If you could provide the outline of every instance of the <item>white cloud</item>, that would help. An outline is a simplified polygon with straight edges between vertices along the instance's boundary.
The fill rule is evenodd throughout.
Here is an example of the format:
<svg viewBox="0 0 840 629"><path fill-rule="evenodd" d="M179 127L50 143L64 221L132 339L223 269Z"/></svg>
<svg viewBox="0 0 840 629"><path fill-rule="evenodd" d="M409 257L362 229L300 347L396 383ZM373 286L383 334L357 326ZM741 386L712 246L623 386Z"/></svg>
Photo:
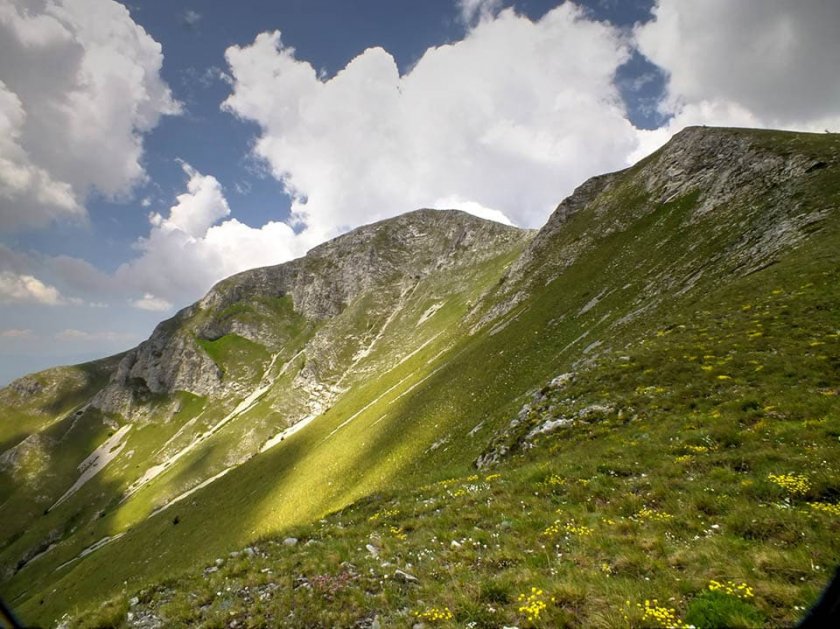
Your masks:
<svg viewBox="0 0 840 629"><path fill-rule="evenodd" d="M169 216L165 218L157 213L151 215L150 220L154 226L164 231L178 230L194 238L204 238L209 228L220 219L230 215L230 209L218 181L213 176L205 176L199 173L188 164L182 162L182 168L189 178L187 186L188 192L178 196L176 205L170 208Z"/></svg>
<svg viewBox="0 0 840 629"><path fill-rule="evenodd" d="M23 274L18 274L11 271L1 271L0 276L0 303L25 303L51 305L57 305L67 303L56 288L46 284L34 276Z"/></svg>
<svg viewBox="0 0 840 629"><path fill-rule="evenodd" d="M202 18L201 14L194 10L190 9L185 11L182 16L182 20L185 25L192 28L196 27Z"/></svg>
<svg viewBox="0 0 840 629"><path fill-rule="evenodd" d="M161 312L169 310L173 307L173 304L161 298L157 297L150 293L145 293L143 297L135 300L131 300L130 302L133 307L143 310L157 312Z"/></svg>
<svg viewBox="0 0 840 629"><path fill-rule="evenodd" d="M0 228L40 227L58 219L85 219L84 200L93 189L110 198L120 198L146 176L141 163L143 134L155 126L161 115L178 112L178 105L159 76L163 56L160 45L132 20L126 7L111 0L53 0L45 3L23 0L0 0Z"/></svg>
<svg viewBox="0 0 840 629"><path fill-rule="evenodd" d="M485 207L476 202L465 200L455 195L437 200L433 204L433 208L444 209L455 209L463 211L478 217L508 225L513 225L509 218L500 210Z"/></svg>
<svg viewBox="0 0 840 629"><path fill-rule="evenodd" d="M35 333L30 329L24 329L12 328L0 331L0 337L8 339L27 340L32 340L36 338Z"/></svg>
<svg viewBox="0 0 840 629"><path fill-rule="evenodd" d="M226 55L235 88L223 106L230 112L258 123L262 130L254 149L294 198L293 216L317 242L348 228L453 198L499 211L518 225L540 226L562 197L589 176L624 166L628 154L637 146L636 131L627 120L613 81L616 68L627 59L628 51L620 33L609 25L590 21L578 6L565 2L535 23L509 9L480 21L461 42L429 49L407 74L400 76L393 56L378 47L364 51L334 77L322 78L308 62L296 58L294 50L282 45L279 32L260 34L251 46L228 48Z"/></svg>
<svg viewBox="0 0 840 629"><path fill-rule="evenodd" d="M259 228L253 228L233 219L223 220L231 213L221 186L215 177L200 173L187 164L182 165L188 177L186 193L179 195L166 216L157 213L150 215L150 234L137 242L138 256L118 268L113 279L115 286L141 293L143 297L130 301L134 307L147 310L163 310L171 308L173 303L184 304L199 297L217 281L242 270L279 263L301 255L314 243L305 236L296 235L290 226L281 222L270 222Z"/></svg>
<svg viewBox="0 0 840 629"><path fill-rule="evenodd" d="M123 342L136 340L135 334L110 331L105 330L92 332L75 329L65 329L53 335L56 340L68 342L99 342L103 341L114 342Z"/></svg>
<svg viewBox="0 0 840 629"><path fill-rule="evenodd" d="M779 128L808 131L840 130L840 84L837 80L837 69L840 65L840 39L837 34L840 23L840 4L831 0L742 0L735 2L728 0L659 0L654 10L654 20L635 28L635 37L640 51L669 74L668 93L662 104L662 111L674 117L665 128L642 134L643 152L664 143L673 133L690 124Z"/></svg>
<svg viewBox="0 0 840 629"><path fill-rule="evenodd" d="M459 11L459 17L464 25L472 25L477 21L489 19L496 15L502 7L502 0L457 0L456 4Z"/></svg>

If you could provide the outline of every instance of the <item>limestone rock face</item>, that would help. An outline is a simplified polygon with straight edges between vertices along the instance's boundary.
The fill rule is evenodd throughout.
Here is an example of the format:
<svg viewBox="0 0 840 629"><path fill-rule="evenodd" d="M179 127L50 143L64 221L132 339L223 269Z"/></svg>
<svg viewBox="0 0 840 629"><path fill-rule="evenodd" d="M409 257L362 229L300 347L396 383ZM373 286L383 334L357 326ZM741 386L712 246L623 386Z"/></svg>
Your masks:
<svg viewBox="0 0 840 629"><path fill-rule="evenodd" d="M178 390L188 391L207 396L221 390L221 372L211 358L198 346L190 335L177 329L176 324L186 320L191 312L191 306L163 324L159 324L149 339L127 353L120 362L108 386L94 398L93 405L105 411L131 415L134 408L147 402L152 394L163 394Z"/></svg>
<svg viewBox="0 0 840 629"><path fill-rule="evenodd" d="M312 249L305 257L280 265L247 271L233 276L217 284L197 305L200 310L221 309L250 296L291 296L296 311L311 320L327 319L340 313L346 305L362 293L388 281L410 278L418 279L437 269L447 268L493 255L502 244L521 238L522 230L483 220L459 211L420 210L362 227Z"/></svg>
<svg viewBox="0 0 840 629"><path fill-rule="evenodd" d="M201 346L199 341L213 341L231 333L270 348L272 344L272 323L263 316L246 321L235 317L225 317L224 313L243 304L258 307L260 300L290 297L295 313L307 321L319 323L340 315L350 303L366 294L378 294L384 302L394 298L393 287L406 287L437 270L455 268L462 264L471 264L496 255L501 248L528 236L526 231L477 218L459 211L420 210L360 228L314 248L304 257L279 265L246 271L219 282L204 298L157 326L150 338L125 355L107 387L96 396L93 405L103 410L130 416L155 394L165 394L180 390L211 397L243 392L235 380L228 378ZM313 391L323 388L312 365L333 358L325 356L331 341L316 334L308 346L309 363L301 377Z"/></svg>

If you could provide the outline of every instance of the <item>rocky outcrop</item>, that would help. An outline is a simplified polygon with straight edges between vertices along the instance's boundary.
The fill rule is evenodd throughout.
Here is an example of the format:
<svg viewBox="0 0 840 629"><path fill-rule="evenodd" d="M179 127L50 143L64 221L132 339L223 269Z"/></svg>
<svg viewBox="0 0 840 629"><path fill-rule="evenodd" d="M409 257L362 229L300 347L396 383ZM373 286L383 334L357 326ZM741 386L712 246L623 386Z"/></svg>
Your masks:
<svg viewBox="0 0 840 629"><path fill-rule="evenodd" d="M338 315L346 305L362 293L383 283L410 277L418 279L436 270L473 262L496 254L501 246L522 238L523 230L484 220L459 211L446 211L423 209L359 228L311 249L305 257L280 265L247 271L233 276L217 284L197 305L200 310L219 310L254 295L273 297L290 295L296 312L311 320L321 320Z"/></svg>
<svg viewBox="0 0 840 629"><path fill-rule="evenodd" d="M801 241L814 224L824 219L830 209L818 208L802 212L801 189L807 178L836 164L813 157L805 146L792 142L793 134L745 129L689 127L676 134L664 147L631 168L589 179L561 203L521 256L510 268L490 308L483 312L477 328L504 316L525 300L536 283L547 283L571 265L599 239L627 229L645 216L664 206L696 194L689 223L702 224L713 233L738 233L741 239L717 253L718 261L745 275L771 263L781 251ZM567 237L568 222L583 209L591 212L592 219L585 230L572 238ZM669 290L688 290L697 278L669 277Z"/></svg>
<svg viewBox="0 0 840 629"><path fill-rule="evenodd" d="M290 297L296 314L309 321L318 322L339 316L352 301L372 291L390 300L395 292L385 288L412 285L432 272L478 262L494 256L502 249L528 235L526 231L481 219L459 211L427 210L414 212L362 227L314 248L304 257L280 265L245 271L219 282L205 297L158 326L148 340L126 354L108 385L93 401L94 407L131 417L155 395L182 390L205 396L216 397L239 391L237 381L228 378L198 342L235 334L263 345L272 347L270 326L265 325L268 314L246 321L225 314L242 303L259 309L259 299ZM322 390L328 385L313 380L314 371L310 362L304 375L310 390ZM315 362L327 341L316 336L309 344ZM325 401L319 398L315 406L322 407Z"/></svg>
<svg viewBox="0 0 840 629"><path fill-rule="evenodd" d="M156 394L164 394L177 390L184 390L207 396L221 390L222 373L216 364L198 345L190 333L178 326L188 319L192 311L191 307L158 326L148 340L126 354L119 364L108 386L98 393L92 401L93 406L105 411L130 416L138 407L142 407Z"/></svg>

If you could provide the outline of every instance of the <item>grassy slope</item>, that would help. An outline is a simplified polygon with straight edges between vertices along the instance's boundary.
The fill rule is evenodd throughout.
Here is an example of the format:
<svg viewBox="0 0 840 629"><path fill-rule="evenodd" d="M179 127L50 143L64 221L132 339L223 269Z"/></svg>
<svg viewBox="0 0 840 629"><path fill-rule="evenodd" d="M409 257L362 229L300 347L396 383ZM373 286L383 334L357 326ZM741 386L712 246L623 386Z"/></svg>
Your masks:
<svg viewBox="0 0 840 629"><path fill-rule="evenodd" d="M81 584L82 596L97 597L103 592L102 576L112 585L111 577L147 580L167 570L176 571L192 564L195 558L227 547L235 539L299 522L345 504L381 483L388 473L378 470L368 475L368 483L357 484L349 474L341 487L325 494L322 481L324 470L355 470L357 460L365 454L353 440L320 442L336 427L368 402L356 392L352 381L344 384L352 389L328 415L335 423L322 423L322 430L304 432L268 453L258 457L212 486L223 500L215 506L205 503L194 517L195 507L188 503L150 519L113 546L96 552L106 563L92 566L90 559L70 565L53 574L54 569L100 538L120 532L145 517L164 496L180 493L172 487L183 482L175 479L209 476L213 458L224 459L231 443L236 443L242 435L262 426L264 440L278 429L267 425L264 406L259 405L221 430L203 446L125 504L114 506L80 538L56 548L50 555L26 567L5 589L12 595L65 576L75 592ZM404 388L425 375L426 362L460 336L454 325L463 314L467 303L476 299L520 251L521 246L474 268L436 275L421 282L410 301L404 305L387 338L358 367L357 379L371 385L402 382ZM214 359L229 361L251 344L235 339L215 343ZM428 308L430 298L443 306L423 325L414 325ZM217 522L218 527L197 536L196 521ZM61 609L68 605L57 592L46 599ZM176 513L186 525L171 530L168 524ZM379 379L370 380L368 373L391 369ZM347 313L365 317L365 311L351 306ZM408 348L416 347L430 341L421 351L409 356ZM290 473L302 459L305 463L305 471ZM156 424L144 424L137 431L153 430ZM277 383L278 390L291 384L291 379ZM166 534L155 543L161 524ZM185 422L177 418L169 432ZM299 475L309 478L309 482L295 482ZM147 441L159 444L163 438L151 438ZM355 327L352 322L344 321L342 327ZM146 556L150 547L157 558ZM90 491L101 490L94 483ZM240 487L254 488L244 493ZM287 346L282 352L293 353ZM103 564L110 568L102 573Z"/></svg>
<svg viewBox="0 0 840 629"><path fill-rule="evenodd" d="M669 605L682 614L708 578L748 579L758 594L739 614L781 620L795 617L793 606L810 601L824 574L803 568L807 554L822 566L838 553L828 529L830 516L804 502L833 501L837 470L818 462L836 460L837 384L836 345L837 227L835 215L794 255L765 270L720 286L724 265L681 299L667 301L628 324L618 324L653 278L662 283L661 261L648 254L660 247L683 250L686 242L701 242L681 264L686 270L727 244L686 223L694 200L686 197L641 218L627 230L606 236L510 317L509 325L491 337L487 331L463 340L444 356L434 357L446 345L441 337L400 365L358 387L308 429L214 484L178 510L178 526L168 516L154 518L67 572L43 607L31 600L23 609L50 617L69 605L94 600L125 578L131 588L266 535L305 523L376 490L406 488L392 497L398 514L367 520L381 505L361 505L299 534L323 543L295 553L265 544L283 577L266 577L255 562L235 562L212 579L232 579L230 596L189 577L181 583L167 617L186 621L199 609L192 594L209 603L203 614L236 612L239 605L280 619L295 604L297 624L344 622L376 612L398 619L404 607L420 613L429 606L447 606L459 620L486 623L524 621L515 596L534 585L554 594L557 601L540 612L537 623L621 624L624 601L676 597ZM469 463L535 385L572 366L595 339L603 342L595 367L581 368L569 391L553 392L555 409L607 400L623 410L592 424L570 429L508 465L499 480L466 480ZM374 561L374 573L338 566L340 559L368 567L363 544L372 532L392 564L411 564L422 580L420 589L405 588L378 576L391 570ZM312 589L279 588L261 607L244 603L238 586L283 581L298 573L318 578ZM788 495L769 480L769 473L808 473L808 496ZM452 329L476 295L444 307L432 318L442 333ZM829 174L816 176L805 193L837 205L837 189ZM564 237L571 242L599 219L585 212L573 218ZM448 474L463 480L415 492L417 486ZM453 537L481 540L482 549L449 546ZM318 606L319 587L343 603ZM593 309L572 317L605 288L609 291ZM557 540L541 534L559 519ZM408 322L396 320L394 330L408 330ZM642 614L631 605L630 617Z"/></svg>

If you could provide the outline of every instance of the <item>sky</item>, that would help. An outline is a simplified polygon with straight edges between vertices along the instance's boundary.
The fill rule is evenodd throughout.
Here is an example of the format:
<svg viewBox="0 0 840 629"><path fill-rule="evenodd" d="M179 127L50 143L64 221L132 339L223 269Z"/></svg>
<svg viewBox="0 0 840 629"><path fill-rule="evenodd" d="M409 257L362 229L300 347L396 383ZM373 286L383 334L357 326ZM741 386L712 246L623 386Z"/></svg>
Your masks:
<svg viewBox="0 0 840 629"><path fill-rule="evenodd" d="M79 362L124 351L147 338L156 324L202 296L218 280L245 269L284 262L354 227L423 207L462 209L482 217L526 227L541 227L557 204L590 176L627 167L689 124L840 132L840 4L834 0L422 0L125 0L0 0L0 385L40 368Z"/></svg>

